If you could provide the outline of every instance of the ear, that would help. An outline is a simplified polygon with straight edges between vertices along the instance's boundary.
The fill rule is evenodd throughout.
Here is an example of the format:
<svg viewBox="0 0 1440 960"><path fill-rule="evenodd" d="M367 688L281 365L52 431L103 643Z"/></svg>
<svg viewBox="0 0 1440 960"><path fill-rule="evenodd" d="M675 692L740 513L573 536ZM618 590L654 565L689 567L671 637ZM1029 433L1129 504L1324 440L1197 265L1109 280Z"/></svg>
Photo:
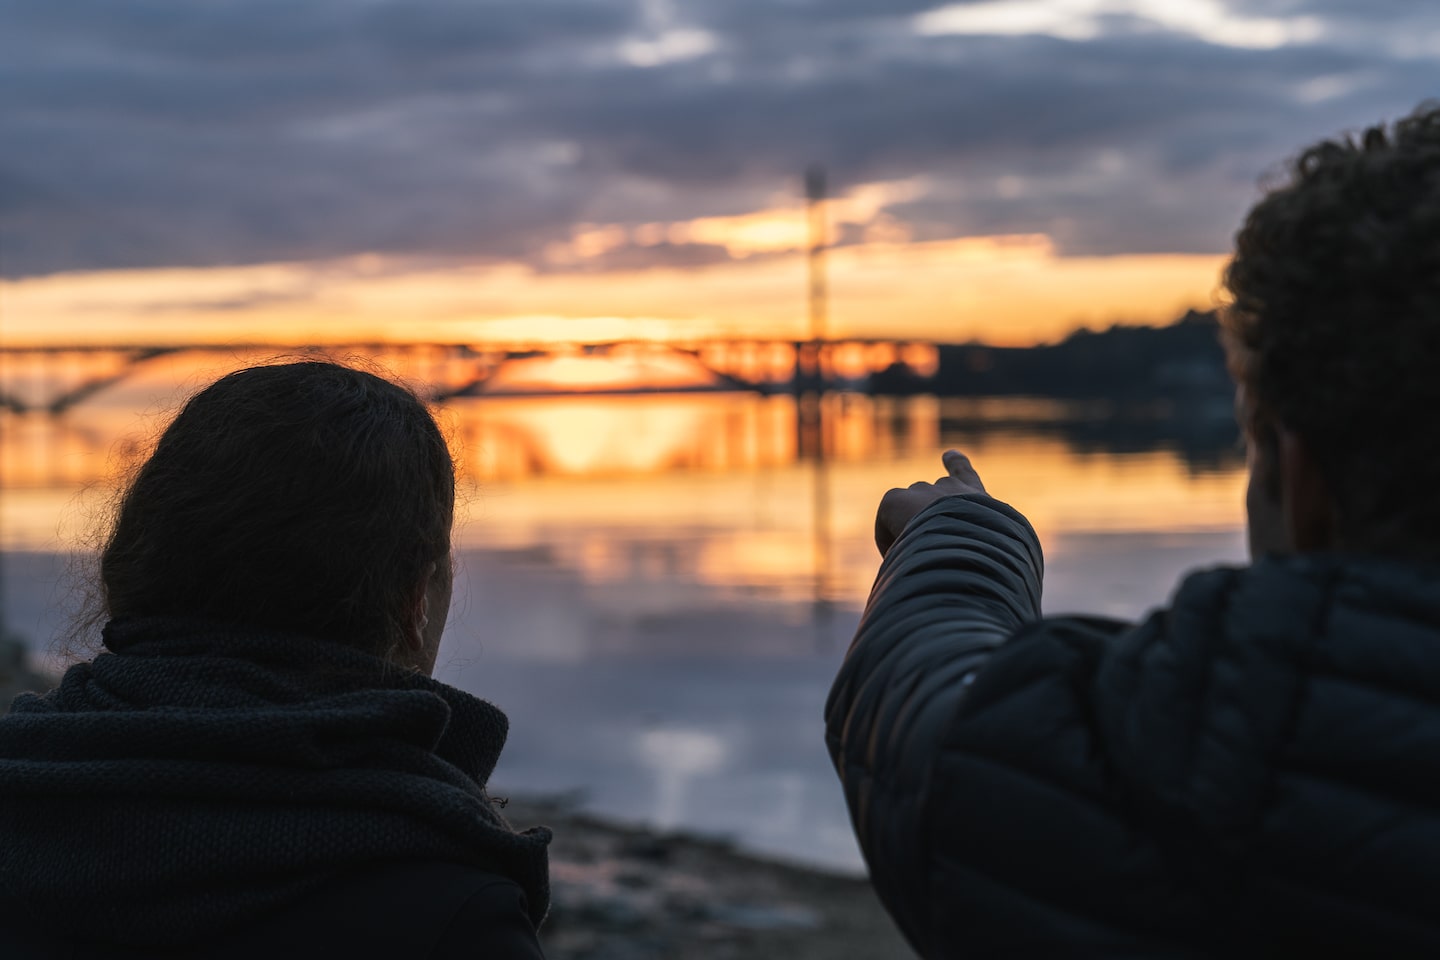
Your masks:
<svg viewBox="0 0 1440 960"><path fill-rule="evenodd" d="M426 640L425 632L429 622L429 588L438 568L437 564L432 562L426 569L420 581L414 588L411 595L410 612L409 620L404 635L405 646L416 653L424 648Z"/></svg>
<svg viewBox="0 0 1440 960"><path fill-rule="evenodd" d="M1307 443L1290 429L1280 425L1277 429L1277 462L1280 500L1290 544L1296 552L1314 552L1332 549L1338 544L1338 511L1329 483Z"/></svg>

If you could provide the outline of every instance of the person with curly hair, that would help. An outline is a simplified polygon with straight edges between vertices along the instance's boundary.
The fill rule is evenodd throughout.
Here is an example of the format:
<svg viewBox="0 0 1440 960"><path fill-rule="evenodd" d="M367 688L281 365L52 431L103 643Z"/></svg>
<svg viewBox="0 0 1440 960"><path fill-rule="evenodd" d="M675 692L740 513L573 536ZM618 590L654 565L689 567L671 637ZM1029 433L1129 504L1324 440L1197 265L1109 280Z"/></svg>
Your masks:
<svg viewBox="0 0 1440 960"><path fill-rule="evenodd" d="M22 694L0 723L0 958L496 957L541 958L536 930L548 907L547 830L513 831L486 790L507 734L507 718L492 704L430 679L450 603L454 467L445 439L424 404L409 390L370 373L326 361L251 367L225 376L188 400L126 489L99 560L104 603L103 652L70 668L48 695Z"/></svg>
<svg viewBox="0 0 1440 960"><path fill-rule="evenodd" d="M853 644L826 704L827 740L876 889L922 957L1440 956L1440 590L1440 371L1440 106L1426 105L1398 122L1308 148L1246 218L1225 276L1231 298L1222 323L1248 455L1247 515L1252 564L1190 574L1167 605L1135 625L1096 617L1041 617L1042 556L1037 536L1020 512L990 496L968 459L947 452L945 478L887 492L876 515L876 540L884 559Z"/></svg>

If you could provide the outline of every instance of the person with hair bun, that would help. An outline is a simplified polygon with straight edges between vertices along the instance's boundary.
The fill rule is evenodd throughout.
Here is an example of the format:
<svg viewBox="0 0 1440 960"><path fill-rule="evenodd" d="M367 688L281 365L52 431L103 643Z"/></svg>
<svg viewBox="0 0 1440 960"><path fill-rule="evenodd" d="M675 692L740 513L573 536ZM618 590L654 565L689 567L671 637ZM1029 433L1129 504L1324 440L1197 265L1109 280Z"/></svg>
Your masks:
<svg viewBox="0 0 1440 960"><path fill-rule="evenodd" d="M547 830L514 831L485 789L506 737L507 720L497 707L430 679L450 603L454 468L444 438L424 404L408 390L372 374L330 362L310 361L248 368L221 378L186 402L124 493L99 562L104 603L103 652L67 670L55 691L21 695L0 723L0 956L8 958L339 956L539 958L536 929L548 910Z"/></svg>

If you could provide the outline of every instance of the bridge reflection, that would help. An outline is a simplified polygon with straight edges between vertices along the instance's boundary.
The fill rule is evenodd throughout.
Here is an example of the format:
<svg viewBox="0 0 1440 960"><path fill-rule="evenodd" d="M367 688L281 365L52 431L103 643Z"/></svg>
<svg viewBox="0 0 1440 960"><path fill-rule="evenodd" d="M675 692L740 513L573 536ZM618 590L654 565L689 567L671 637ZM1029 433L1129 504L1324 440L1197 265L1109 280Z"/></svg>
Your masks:
<svg viewBox="0 0 1440 960"><path fill-rule="evenodd" d="M527 548L563 528L564 564L581 569L628 569L631 562L681 563L691 580L808 601L820 636L837 601L851 602L869 575L869 551L850 518L835 518L840 488L899 454L934 454L940 410L934 398L887 399L846 392L800 397L741 390L647 395L458 396L437 407L437 416L450 439L473 525L463 535L492 549ZM170 388L175 397L121 405L92 400L52 416L1 414L0 485L5 490L6 550L70 548L92 539L111 493L147 451L184 389ZM78 515L74 497L82 490L92 491ZM180 381L188 368L177 366L166 380ZM620 558L615 551L642 550L643 556ZM156 379L130 386L154 388Z"/></svg>
<svg viewBox="0 0 1440 960"><path fill-rule="evenodd" d="M889 457L910 446L927 449L936 442L938 408L933 398L879 398L839 392L803 397L747 391L718 391L675 394L455 397L437 408L437 415L452 440L462 478L479 485L541 477L640 476L692 472L742 473L816 461L860 462ZM5 489L75 489L94 484L108 485L144 452L178 398L152 399L148 403L122 407L85 404L55 416L0 415L5 430L0 448L0 485Z"/></svg>
<svg viewBox="0 0 1440 960"><path fill-rule="evenodd" d="M1200 470L1170 440L1074 433L1064 406L1044 401L829 394L813 402L817 417L802 416L803 398L734 391L646 396L460 398L441 406L438 413L457 455L463 493L457 548L506 567L518 564L573 583L615 623L652 616L661 624L682 603L732 603L749 612L774 601L825 633L831 609L861 604L874 576L873 510L886 487L938 473L937 451L952 445L972 452L992 487L1025 510L1053 554L1063 558L1067 536L1085 535L1088 551L1119 534L1170 537L1176 529L1229 530L1237 524L1245 477L1238 461ZM86 549L102 526L115 483L144 452L174 403L146 393L129 405L87 402L59 416L0 414L0 554ZM158 376L124 387L138 395L163 383ZM172 395L186 370L178 366L163 382ZM502 591L485 603L509 600Z"/></svg>

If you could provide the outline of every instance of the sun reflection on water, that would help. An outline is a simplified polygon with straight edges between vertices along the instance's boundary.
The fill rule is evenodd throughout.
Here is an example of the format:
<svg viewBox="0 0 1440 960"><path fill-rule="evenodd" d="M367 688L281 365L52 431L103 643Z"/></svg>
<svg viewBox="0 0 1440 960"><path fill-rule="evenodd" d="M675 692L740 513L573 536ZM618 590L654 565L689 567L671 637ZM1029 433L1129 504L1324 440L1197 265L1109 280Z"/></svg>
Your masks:
<svg viewBox="0 0 1440 960"><path fill-rule="evenodd" d="M821 400L819 446L806 447L801 406L793 396L736 391L666 394L458 397L437 409L453 445L462 482L462 512L456 545L466 549L544 549L553 562L576 571L589 583L641 580L674 589L697 584L737 603L758 596L860 603L878 563L870 542L874 506L887 488L939 475L939 451L953 445L969 452L992 492L1023 510L1046 542L1070 533L1235 530L1239 526L1243 480L1239 462L1199 467L1163 443L1135 449L1072 440L1066 426L1084 413L1045 400L969 401L831 394ZM2 415L0 546L7 550L68 550L90 538L89 513L164 420L143 412L172 409L172 402L121 403L82 404L57 417ZM74 497L85 489L90 507L81 510Z"/></svg>

